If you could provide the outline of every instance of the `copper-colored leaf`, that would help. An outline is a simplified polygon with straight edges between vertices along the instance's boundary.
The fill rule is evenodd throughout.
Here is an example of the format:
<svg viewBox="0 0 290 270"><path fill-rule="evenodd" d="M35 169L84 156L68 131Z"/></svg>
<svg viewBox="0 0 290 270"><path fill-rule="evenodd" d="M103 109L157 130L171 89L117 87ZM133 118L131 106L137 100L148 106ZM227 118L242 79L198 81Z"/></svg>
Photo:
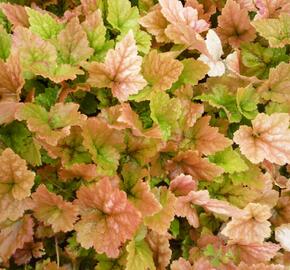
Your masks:
<svg viewBox="0 0 290 270"><path fill-rule="evenodd" d="M174 207L176 200L176 198L172 192L165 187L160 187L159 189L155 188L153 191L155 195L159 200L160 204L162 205L162 209L158 212L153 215L154 216L149 216L144 219L144 223L151 229L156 232L160 234L165 235L170 226L170 224L174 217Z"/></svg>
<svg viewBox="0 0 290 270"><path fill-rule="evenodd" d="M247 126L241 126L238 131L235 132L234 136L234 140L240 147L241 152L253 163L257 163L261 162L265 159L271 162L275 163L279 165L283 165L290 162L290 140L289 119L290 119L289 114L283 113L275 113L269 116L261 112L252 122L252 128Z"/></svg>
<svg viewBox="0 0 290 270"><path fill-rule="evenodd" d="M20 5L13 4L7 3L1 3L0 6L0 8L11 23L12 23L15 29L16 26L20 26L27 27L29 26L28 16L24 7Z"/></svg>
<svg viewBox="0 0 290 270"><path fill-rule="evenodd" d="M269 77L258 89L258 90L262 95L265 99L274 101L279 103L283 103L286 102L290 103L290 94L287 90L290 86L290 64L282 62L277 67L273 68L270 69Z"/></svg>
<svg viewBox="0 0 290 270"><path fill-rule="evenodd" d="M267 262L271 260L276 254L280 247L279 245L270 242L258 243L254 243L248 244L238 243L232 242L234 243L230 243L230 249L234 252L232 253L237 254L238 258L242 261L244 261L248 263L249 264L253 264L263 262Z"/></svg>
<svg viewBox="0 0 290 270"><path fill-rule="evenodd" d="M26 242L22 248L21 249L17 249L15 253L13 254L13 258L16 264L19 265L28 264L32 258L32 257L37 258L42 257L44 254L44 247L42 242Z"/></svg>
<svg viewBox="0 0 290 270"><path fill-rule="evenodd" d="M147 31L151 34L155 36L157 42L169 42L168 38L165 34L165 30L168 24L167 20L166 20L161 12L161 8L159 4L154 6L146 15L139 20L139 22L142 26L146 28Z"/></svg>
<svg viewBox="0 0 290 270"><path fill-rule="evenodd" d="M35 204L34 211L34 215L38 220L42 221L46 225L51 225L54 232L58 232L61 231L65 232L69 231L73 229L73 223L76 221L78 212L76 206L69 202L64 201L62 197L53 193L48 191L44 185L40 185L37 189L32 195L33 200Z"/></svg>
<svg viewBox="0 0 290 270"><path fill-rule="evenodd" d="M234 47L238 47L243 42L248 42L254 40L256 36L254 27L250 23L250 19L249 19L247 10L240 7L240 5L233 0L228 0L225 6L222 10L222 14L218 18L218 26L217 31L220 37L224 42L229 44Z"/></svg>
<svg viewBox="0 0 290 270"><path fill-rule="evenodd" d="M64 30L61 31L58 36L58 41L57 46L60 57L62 62L66 64L77 65L82 61L87 60L93 53L93 49L89 47L89 44L86 33L82 28L77 18L74 18L69 21Z"/></svg>
<svg viewBox="0 0 290 270"><path fill-rule="evenodd" d="M99 87L107 87L111 88L113 96L119 99L119 101L126 101L130 95L138 93L138 91L145 87L146 82L140 73L141 69L142 58L137 55L137 48L133 33L134 32L130 31L116 46L114 50L112 49L108 51L104 63L91 62L86 67L89 72L89 77L88 82L94 86Z"/></svg>
<svg viewBox="0 0 290 270"><path fill-rule="evenodd" d="M48 145L56 146L59 140L70 134L70 128L75 125L79 125L88 117L78 112L79 105L75 103L57 103L51 108L49 113L42 107L38 105L30 103L27 103L17 111L16 116L17 120L26 120L29 130L36 133L37 137L41 140L45 141Z"/></svg>
<svg viewBox="0 0 290 270"><path fill-rule="evenodd" d="M156 270L165 270L168 265L169 265L172 253L169 242L170 236L171 235L161 235L153 231L151 231L147 234L146 238L147 242L148 242L150 247L153 252L153 257L156 268Z"/></svg>
<svg viewBox="0 0 290 270"><path fill-rule="evenodd" d="M75 226L77 233L77 239L84 248L94 247L98 253L105 253L110 257L117 257L119 254L119 247L127 240L132 238L137 229L140 222L140 214L127 199L126 193L113 186L108 178L103 178L96 184L90 187L81 187L77 192L77 199L76 203L80 209L81 219Z"/></svg>
<svg viewBox="0 0 290 270"><path fill-rule="evenodd" d="M170 173L171 178L174 178L182 173L191 175L194 178L200 180L207 180L209 181L218 176L222 174L224 170L210 162L206 159L201 157L197 151L188 150L188 151L178 153L172 160L168 160L166 166L167 169Z"/></svg>
<svg viewBox="0 0 290 270"><path fill-rule="evenodd" d="M238 266L237 270L285 270L285 267L283 265L267 264L261 263L257 264L253 264L249 265L243 262L241 262Z"/></svg>
<svg viewBox="0 0 290 270"><path fill-rule="evenodd" d="M168 54L163 53L159 53L155 50L152 50L149 54L145 56L143 63L143 74L148 83L155 89L158 90L163 91L171 88L172 84L176 82L181 73L183 69L182 63L174 58Z"/></svg>
<svg viewBox="0 0 290 270"><path fill-rule="evenodd" d="M191 266L190 262L181 257L179 259L172 262L171 267L170 269L173 270L192 270L192 266Z"/></svg>
<svg viewBox="0 0 290 270"><path fill-rule="evenodd" d="M157 199L156 199L154 195L150 190L149 184L140 180L130 189L130 191L128 197L128 199L141 213L143 217L148 216L150 216L161 210L161 206Z"/></svg>
<svg viewBox="0 0 290 270"><path fill-rule="evenodd" d="M33 231L33 224L34 224L32 219L29 215L25 215L24 217L16 221L14 221L0 227L1 228L0 235L0 257L1 257L3 261L7 261L10 257L18 248L22 248L25 243L27 242L31 242L32 241Z"/></svg>
<svg viewBox="0 0 290 270"><path fill-rule="evenodd" d="M9 148L6 148L2 153L0 157L0 195L10 194L14 199L19 200L23 199L29 196L31 192L31 189L34 183L35 173L27 169L26 161L21 158L16 154Z"/></svg>
<svg viewBox="0 0 290 270"><path fill-rule="evenodd" d="M98 165L97 170L99 174L113 175L118 167L120 155L120 151L125 148L124 139L124 134L119 131L109 127L109 126L103 119L91 117L83 125L83 132L82 134L84 139L83 144L92 156L93 161Z"/></svg>
<svg viewBox="0 0 290 270"><path fill-rule="evenodd" d="M180 175L174 178L170 183L169 189L177 196L183 196L187 195L190 191L198 189L197 188L197 181L196 181L189 175L180 174Z"/></svg>
<svg viewBox="0 0 290 270"><path fill-rule="evenodd" d="M0 200L0 223L4 222L7 220L15 221L21 217L22 217L25 211L33 208L34 206L33 202L32 201L29 197L22 200L16 200L9 194L5 194Z"/></svg>
<svg viewBox="0 0 290 270"><path fill-rule="evenodd" d="M67 180L75 178L82 178L85 180L90 181L94 179L98 176L97 172L97 168L95 164L88 164L80 163L76 163L74 164L68 168L61 168L58 172L61 179L66 181Z"/></svg>
<svg viewBox="0 0 290 270"><path fill-rule="evenodd" d="M11 122L15 119L15 115L18 109L23 105L22 103L14 102L1 102L0 105L0 124L7 124Z"/></svg>
<svg viewBox="0 0 290 270"><path fill-rule="evenodd" d="M192 148L197 150L201 153L205 155L210 155L216 152L221 151L231 145L231 140L227 138L219 132L217 127L213 127L209 125L210 116L205 116L197 120L193 127L185 131L185 139L184 143ZM185 143L189 140L188 144Z"/></svg>
<svg viewBox="0 0 290 270"><path fill-rule="evenodd" d="M1 101L19 101L19 96L22 88L25 82L22 76L22 69L21 69L18 55L12 53L5 64L4 61L0 59L0 97Z"/></svg>
<svg viewBox="0 0 290 270"><path fill-rule="evenodd" d="M118 115L117 122L118 122L125 125L122 127L131 128L132 130L133 135L138 136L150 137L155 138L161 138L161 132L158 126L154 125L152 128L146 129L143 128L142 123L139 118L138 114L133 111L129 103L122 103L120 109L120 114L116 114Z"/></svg>

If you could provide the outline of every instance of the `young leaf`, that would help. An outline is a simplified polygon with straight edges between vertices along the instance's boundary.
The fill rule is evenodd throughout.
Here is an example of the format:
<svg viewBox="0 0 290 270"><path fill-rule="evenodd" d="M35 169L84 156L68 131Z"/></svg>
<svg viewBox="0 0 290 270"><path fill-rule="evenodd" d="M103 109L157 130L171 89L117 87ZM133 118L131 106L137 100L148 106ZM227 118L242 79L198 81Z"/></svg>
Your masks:
<svg viewBox="0 0 290 270"><path fill-rule="evenodd" d="M152 38L151 37L148 33L144 31L138 30L135 34L136 44L139 52L143 54L148 54L149 50L150 52L151 42Z"/></svg>
<svg viewBox="0 0 290 270"><path fill-rule="evenodd" d="M249 87L242 88L238 88L236 96L237 106L241 114L247 118L248 119L253 119L257 116L258 112L257 104L259 103L259 96L256 90L256 89L251 86L247 86Z"/></svg>
<svg viewBox="0 0 290 270"><path fill-rule="evenodd" d="M0 139L6 146L11 148L15 153L19 155L24 159L30 164L34 166L38 166L41 165L40 145L36 141L33 137L31 133L28 129L25 124L17 121L15 121L5 126L0 129Z"/></svg>
<svg viewBox="0 0 290 270"><path fill-rule="evenodd" d="M207 101L210 105L214 107L223 109L225 112L230 122L239 122L241 119L241 115L238 109L236 102L235 96L228 92L227 88L222 85L221 85L214 87L211 93L205 94L195 97L195 99L199 99L203 101Z"/></svg>
<svg viewBox="0 0 290 270"><path fill-rule="evenodd" d="M289 32L290 28L290 15L285 13L283 13L276 19L265 19L257 20L253 22L252 23L261 36L268 40L271 47L277 48L282 47L283 47L288 44L290 44L290 36Z"/></svg>
<svg viewBox="0 0 290 270"><path fill-rule="evenodd" d="M178 99L174 98L171 99L166 93L162 92L156 92L152 97L150 103L151 117L154 122L159 125L160 129L161 129L163 137L167 141L170 137L174 128L176 128L177 121L180 116L181 112L181 105Z"/></svg>
<svg viewBox="0 0 290 270"><path fill-rule="evenodd" d="M24 7L20 5L7 3L1 3L0 6L0 8L8 19L11 24L13 24L14 28L15 28L18 26L29 27L29 25L28 16Z"/></svg>
<svg viewBox="0 0 290 270"><path fill-rule="evenodd" d="M159 189L155 188L154 187L153 192L157 198L158 198L161 205L162 205L162 209L153 215L152 216L148 216L144 218L144 224L154 231L160 234L165 235L167 232L170 226L171 221L174 219L174 205L176 201L176 198L172 192L165 187L160 187Z"/></svg>
<svg viewBox="0 0 290 270"><path fill-rule="evenodd" d="M230 173L231 174L235 172L241 172L245 171L249 168L241 157L238 152L235 151L230 147L223 151L216 153L212 156L209 157L209 160L214 163L223 168L226 173Z"/></svg>
<svg viewBox="0 0 290 270"><path fill-rule="evenodd" d="M108 14L107 19L109 23L113 26L113 28L118 30L122 33L126 33L130 30L134 31L138 29L138 26L139 12L137 7L131 7L131 4L129 0L108 0Z"/></svg>
<svg viewBox="0 0 290 270"><path fill-rule="evenodd" d="M150 216L161 210L161 206L158 201L150 190L149 184L144 182L140 180L129 190L128 189L129 196L128 194L128 199L141 213L143 217L148 216Z"/></svg>
<svg viewBox="0 0 290 270"><path fill-rule="evenodd" d="M43 40L35 34L26 28L22 27L18 27L14 30L13 41L13 51L19 52L19 56L21 61L22 66L25 70L30 71L34 70L36 74L42 73L40 72L46 68L55 65L57 56L56 50L53 45L48 42Z"/></svg>
<svg viewBox="0 0 290 270"><path fill-rule="evenodd" d="M89 44L86 33L82 28L77 18L74 18L69 21L64 30L60 32L57 38L57 46L59 58L61 63L75 65L79 65L83 61L87 60L93 53L93 49L89 47Z"/></svg>
<svg viewBox="0 0 290 270"><path fill-rule="evenodd" d="M38 138L42 140L51 145L55 146L60 139L70 134L70 126L78 125L87 118L78 112L79 105L72 103L65 103L67 104L58 103L51 107L50 112L47 112L44 108L40 106L35 104L27 103L18 110L16 116L17 120L26 120L28 125L29 130L36 133Z"/></svg>
<svg viewBox="0 0 290 270"><path fill-rule="evenodd" d="M153 252L154 264L155 262L156 269L166 269L170 262L170 257L171 259L172 252L170 248L169 240L171 239L171 235L167 234L163 235L158 233L154 231L150 231L147 235L146 237L146 241L148 242L150 248Z"/></svg>
<svg viewBox="0 0 290 270"><path fill-rule="evenodd" d="M270 69L270 72L268 80L266 80L258 90L262 92L262 96L267 100L271 100L276 102L281 103L289 104L290 100L290 94L287 90L290 84L290 77L289 73L290 69L290 64L288 63L281 63L275 68Z"/></svg>
<svg viewBox="0 0 290 270"><path fill-rule="evenodd" d="M119 152L124 148L124 135L119 131L113 129L108 126L103 120L96 118L89 118L83 125L83 130L82 134L84 139L83 144L92 156L93 161L97 164L99 173L110 175L114 175L119 164L120 154Z"/></svg>
<svg viewBox="0 0 290 270"><path fill-rule="evenodd" d="M106 40L106 28L104 25L103 19L102 18L102 14L100 10L98 10L86 16L86 20L81 24L85 32L86 32L90 47L94 49L96 54L97 53L104 48L104 47Z"/></svg>
<svg viewBox="0 0 290 270"><path fill-rule="evenodd" d="M52 17L47 13L41 13L37 10L26 7L25 9L29 17L30 30L34 33L38 35L45 40L48 40L56 38L58 34L63 28L63 24L59 23Z"/></svg>
<svg viewBox="0 0 290 270"><path fill-rule="evenodd" d="M156 268L154 264L153 258L153 254L151 250L145 240L137 241L136 242L133 238L128 244L126 248L128 255L127 259L126 270L133 270L137 269L144 270L155 270Z"/></svg>
<svg viewBox="0 0 290 270"><path fill-rule="evenodd" d="M10 53L11 45L11 37L6 31L2 25L0 25L0 59L6 60L8 57Z"/></svg>
<svg viewBox="0 0 290 270"><path fill-rule="evenodd" d="M209 69L208 65L207 65L200 61L193 58L188 58L181 61L183 65L183 69L181 74L177 83L178 85L183 84L190 84L193 86L197 84L199 80L203 79L207 73Z"/></svg>
<svg viewBox="0 0 290 270"><path fill-rule="evenodd" d="M166 20L161 11L161 7L158 5L153 7L155 8L151 10L147 13L147 14L140 19L139 18L139 23L144 27L145 27L147 31L151 34L155 36L156 41L161 43L164 42L168 42L170 41L168 37L166 36L165 31L166 28L168 24L167 20Z"/></svg>
<svg viewBox="0 0 290 270"><path fill-rule="evenodd" d="M269 206L256 203L249 203L243 211L245 212L243 216L237 217L233 217L231 221L227 223L226 227L222 231L221 233L226 236L233 240L247 244L256 243L263 243L264 239L269 237L271 233L270 227L271 223L267 221L271 216L271 214Z"/></svg>
<svg viewBox="0 0 290 270"><path fill-rule="evenodd" d="M222 60L221 57L223 55L223 51L221 42L217 34L211 28L207 33L205 42L208 53L207 55L203 54L201 54L201 56L197 59L199 60L206 64L209 68L208 74L210 77L214 77L221 76L225 73L225 65Z"/></svg>
<svg viewBox="0 0 290 270"><path fill-rule="evenodd" d="M256 76L259 78L264 79L268 77L269 72L270 68L276 66L283 61L287 62L289 60L289 56L286 53L286 48L267 48L262 46L258 43L249 43L241 45L241 61L245 68L241 70L243 75L250 76Z"/></svg>

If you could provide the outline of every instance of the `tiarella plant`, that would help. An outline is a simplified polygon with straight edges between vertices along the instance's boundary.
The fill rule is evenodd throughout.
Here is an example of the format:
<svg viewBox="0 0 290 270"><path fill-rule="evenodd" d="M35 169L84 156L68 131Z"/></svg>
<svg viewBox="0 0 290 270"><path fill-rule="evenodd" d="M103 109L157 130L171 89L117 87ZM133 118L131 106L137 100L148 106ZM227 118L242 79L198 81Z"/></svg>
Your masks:
<svg viewBox="0 0 290 270"><path fill-rule="evenodd" d="M0 268L15 270L212 270L285 270L290 268L290 61L290 0L46 0L5 0L0 2Z"/></svg>

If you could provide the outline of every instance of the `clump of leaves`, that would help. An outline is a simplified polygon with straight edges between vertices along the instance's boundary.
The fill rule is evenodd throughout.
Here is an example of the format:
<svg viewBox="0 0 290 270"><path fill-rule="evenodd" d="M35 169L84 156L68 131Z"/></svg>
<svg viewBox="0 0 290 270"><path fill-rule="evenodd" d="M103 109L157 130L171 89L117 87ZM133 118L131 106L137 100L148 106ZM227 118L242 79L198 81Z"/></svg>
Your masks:
<svg viewBox="0 0 290 270"><path fill-rule="evenodd" d="M64 270L69 269L103 270L258 269L289 269L290 205L290 129L290 54L290 5L288 0L268 0L252 1L230 0L221 1L173 0L58 0L38 1L14 0L0 2L0 269Z"/></svg>

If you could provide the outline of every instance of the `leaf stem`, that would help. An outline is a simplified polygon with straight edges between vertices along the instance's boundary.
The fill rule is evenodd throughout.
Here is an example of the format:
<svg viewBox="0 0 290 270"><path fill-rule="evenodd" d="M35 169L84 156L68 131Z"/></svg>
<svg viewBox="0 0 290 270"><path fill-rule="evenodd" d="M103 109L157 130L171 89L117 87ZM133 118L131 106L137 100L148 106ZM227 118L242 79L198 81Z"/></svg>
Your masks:
<svg viewBox="0 0 290 270"><path fill-rule="evenodd" d="M55 249L56 253L57 265L59 268L60 264L59 250L57 237L55 235Z"/></svg>

